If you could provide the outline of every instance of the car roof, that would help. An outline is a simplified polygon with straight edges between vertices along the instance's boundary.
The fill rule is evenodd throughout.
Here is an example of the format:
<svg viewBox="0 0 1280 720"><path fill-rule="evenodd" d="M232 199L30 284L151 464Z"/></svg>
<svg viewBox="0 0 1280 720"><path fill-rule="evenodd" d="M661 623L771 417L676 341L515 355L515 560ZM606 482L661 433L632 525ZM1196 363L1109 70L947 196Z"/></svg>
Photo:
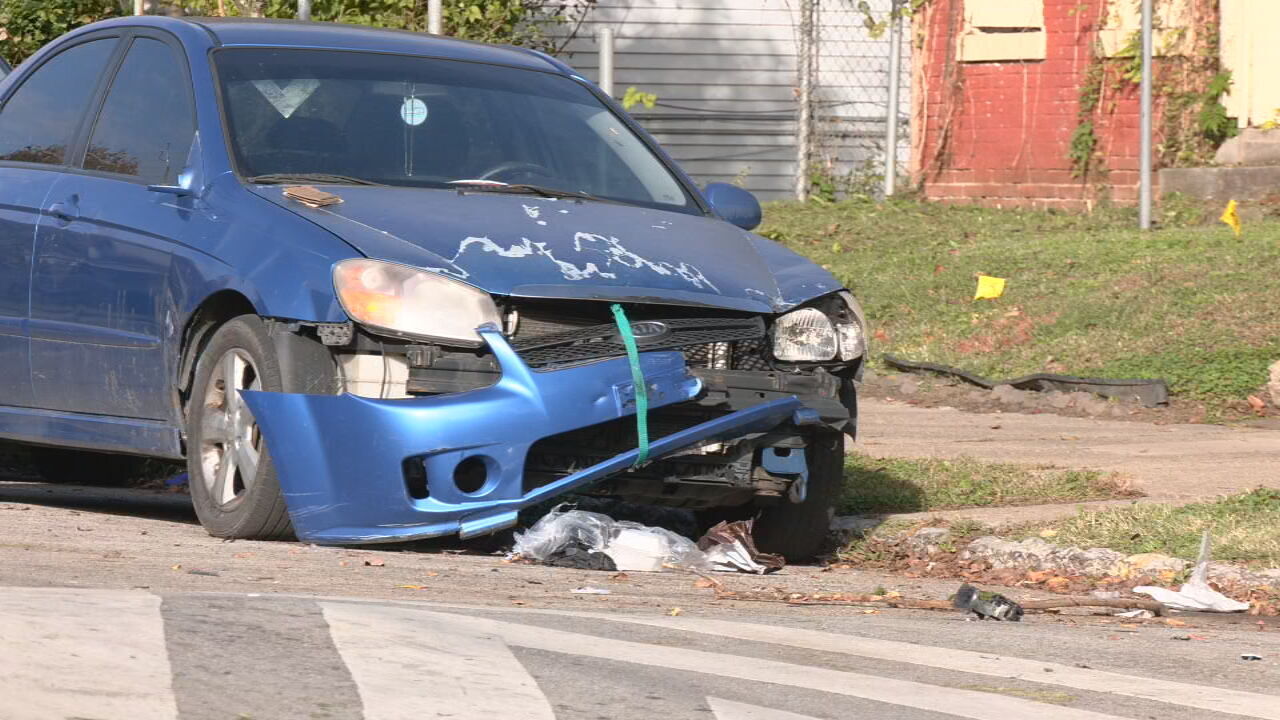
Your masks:
<svg viewBox="0 0 1280 720"><path fill-rule="evenodd" d="M545 55L523 48L472 42L411 31L375 28L355 24L255 18L186 17L178 19L155 16L135 16L108 21L100 24L164 26L176 22L199 26L209 33L219 45L230 47L267 47L353 50L416 55L505 65L568 74L569 68Z"/></svg>

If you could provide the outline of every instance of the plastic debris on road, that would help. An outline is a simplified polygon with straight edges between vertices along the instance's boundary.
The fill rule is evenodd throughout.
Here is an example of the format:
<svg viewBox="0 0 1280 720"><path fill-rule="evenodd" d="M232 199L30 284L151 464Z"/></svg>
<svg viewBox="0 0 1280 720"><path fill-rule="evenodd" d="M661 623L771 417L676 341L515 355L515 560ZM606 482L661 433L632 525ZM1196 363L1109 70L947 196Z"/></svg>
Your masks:
<svg viewBox="0 0 1280 720"><path fill-rule="evenodd" d="M1177 591L1151 586L1134 587L1133 592L1146 595L1174 610L1229 613L1249 610L1249 603L1238 601L1228 597L1210 587L1207 580L1208 567L1210 556L1210 536L1207 530L1203 533L1199 557L1191 578Z"/></svg>
<svg viewBox="0 0 1280 720"><path fill-rule="evenodd" d="M780 569L786 564L782 557L760 552L752 539L752 520L721 522L712 528L696 543L674 532L629 521L616 521L604 514L573 509L563 504L554 508L525 532L516 534L512 555L554 566L626 572L656 572L668 568L702 571L742 572L764 574Z"/></svg>
<svg viewBox="0 0 1280 720"><path fill-rule="evenodd" d="M709 530L699 539L697 547L705 553L707 561L715 571L739 571L758 574L764 574L778 570L785 566L785 560L780 556L760 552L755 546L752 535L753 519L731 522L720 522Z"/></svg>
<svg viewBox="0 0 1280 720"><path fill-rule="evenodd" d="M562 504L554 508L524 533L516 533L512 554L539 562L554 564L557 559L580 554L606 556L612 563L612 567L589 568L616 571L658 571L666 567L703 570L710 569L705 556L691 540L667 530L628 521L616 521L603 514L571 509Z"/></svg>
<svg viewBox="0 0 1280 720"><path fill-rule="evenodd" d="M574 594L603 595L611 594L611 591L607 589L599 588L588 586L583 586L571 590L570 592Z"/></svg>
<svg viewBox="0 0 1280 720"><path fill-rule="evenodd" d="M952 596L953 607L960 609L968 609L982 620L990 618L998 621L1003 620L1016 622L1021 620L1024 612L1022 607L1017 603L1000 594L982 591L975 587L966 583L961 585L956 594Z"/></svg>
<svg viewBox="0 0 1280 720"><path fill-rule="evenodd" d="M1116 617L1128 618L1147 619L1155 617L1154 613L1145 609L1137 609L1129 611L1116 613Z"/></svg>

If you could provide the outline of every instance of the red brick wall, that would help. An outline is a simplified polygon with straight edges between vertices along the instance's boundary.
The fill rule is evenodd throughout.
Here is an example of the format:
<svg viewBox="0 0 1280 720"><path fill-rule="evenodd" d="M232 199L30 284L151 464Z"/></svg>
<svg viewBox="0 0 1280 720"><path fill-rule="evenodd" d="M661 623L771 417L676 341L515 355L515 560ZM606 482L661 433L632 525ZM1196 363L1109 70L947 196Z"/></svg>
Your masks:
<svg viewBox="0 0 1280 720"><path fill-rule="evenodd" d="M1093 54L1097 27L1106 0L1044 0L1047 53L1044 61L984 63L960 63L957 58L958 35L963 29L961 0L934 0L918 27L914 74L915 96L912 169L927 198L945 201L1046 208L1091 209L1102 197L1122 205L1136 202L1139 137L1138 89L1133 84L1105 81L1098 109L1093 113L1099 165L1107 171L1074 178L1069 154L1071 137L1078 124L1079 98Z"/></svg>

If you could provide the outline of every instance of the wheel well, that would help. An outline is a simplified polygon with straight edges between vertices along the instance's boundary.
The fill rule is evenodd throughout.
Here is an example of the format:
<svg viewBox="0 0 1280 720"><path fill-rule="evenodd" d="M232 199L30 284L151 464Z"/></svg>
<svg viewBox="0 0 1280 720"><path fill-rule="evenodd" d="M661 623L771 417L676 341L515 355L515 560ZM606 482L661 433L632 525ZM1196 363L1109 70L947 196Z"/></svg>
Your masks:
<svg viewBox="0 0 1280 720"><path fill-rule="evenodd" d="M214 330L234 317L246 314L255 314L256 310L250 301L240 293L230 290L222 290L206 298L192 315L184 330L176 384L179 409L185 418L186 403L194 377L194 366L200 350L206 345Z"/></svg>

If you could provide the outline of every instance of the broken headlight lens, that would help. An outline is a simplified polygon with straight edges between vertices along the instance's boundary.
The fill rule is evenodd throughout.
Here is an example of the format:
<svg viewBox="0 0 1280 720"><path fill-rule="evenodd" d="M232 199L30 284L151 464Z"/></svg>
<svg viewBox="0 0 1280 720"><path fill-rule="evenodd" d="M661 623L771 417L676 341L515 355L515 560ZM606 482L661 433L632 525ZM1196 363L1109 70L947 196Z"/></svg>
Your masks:
<svg viewBox="0 0 1280 720"><path fill-rule="evenodd" d="M334 266L334 283L338 298L344 310L356 322L391 334L435 340L473 347L482 344L475 328L488 322L502 328L502 319L492 298L486 293L472 286L436 273L397 264L367 259L353 259L340 262Z"/></svg>
<svg viewBox="0 0 1280 720"><path fill-rule="evenodd" d="M782 316L773 324L773 355L779 360L793 362L816 362L832 360L836 357L838 341L836 331L830 319L821 311L815 308L804 308Z"/></svg>
<svg viewBox="0 0 1280 720"><path fill-rule="evenodd" d="M844 361L850 361L863 356L867 349L864 314L859 303L848 291L839 293L849 311L847 320L837 320L835 326L839 341L839 358Z"/></svg>

